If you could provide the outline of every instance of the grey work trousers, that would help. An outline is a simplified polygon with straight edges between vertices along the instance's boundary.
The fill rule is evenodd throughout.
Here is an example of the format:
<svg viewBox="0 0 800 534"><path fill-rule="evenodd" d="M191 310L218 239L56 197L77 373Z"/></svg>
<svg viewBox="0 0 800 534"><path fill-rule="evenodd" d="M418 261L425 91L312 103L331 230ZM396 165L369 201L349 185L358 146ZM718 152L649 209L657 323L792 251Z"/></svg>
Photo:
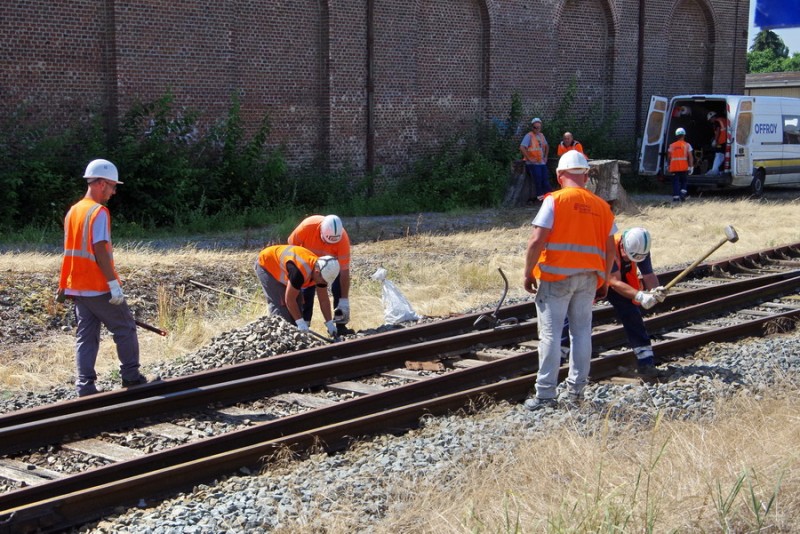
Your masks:
<svg viewBox="0 0 800 534"><path fill-rule="evenodd" d="M540 281L535 298L539 336L538 354L539 362L536 384L536 396L543 399L552 399L556 397L556 390L561 357L561 334L565 317L568 317L571 348L569 374L566 382L568 394L581 396L588 380L591 356L591 338L592 306L596 291L597 277L594 271L571 276L556 282Z"/></svg>
<svg viewBox="0 0 800 534"><path fill-rule="evenodd" d="M268 310L271 315L279 315L293 325L295 324L295 320L291 316L285 302L286 285L282 284L277 280L256 261L254 269L257 276L260 282L268 303ZM297 301L299 309L303 310L303 296L301 291L298 295Z"/></svg>
<svg viewBox="0 0 800 534"><path fill-rule="evenodd" d="M110 293L92 297L73 296L77 326L76 355L77 378L75 383L79 395L96 393L95 381L97 377L95 367L100 341L101 325L105 325L112 334L120 364L120 375L123 380L136 380L139 376L140 358L138 338L135 321L126 302L119 305L109 304Z"/></svg>

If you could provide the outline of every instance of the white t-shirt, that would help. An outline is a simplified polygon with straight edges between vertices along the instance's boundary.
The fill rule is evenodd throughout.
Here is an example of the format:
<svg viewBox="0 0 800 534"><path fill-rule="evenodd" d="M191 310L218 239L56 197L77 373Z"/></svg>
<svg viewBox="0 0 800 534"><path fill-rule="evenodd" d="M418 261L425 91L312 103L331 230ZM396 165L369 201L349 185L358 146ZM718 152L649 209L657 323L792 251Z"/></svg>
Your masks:
<svg viewBox="0 0 800 534"><path fill-rule="evenodd" d="M552 196L548 195L544 199L532 223L532 225L544 228L551 229L553 228L554 216L554 201ZM614 220L609 235L612 236L618 231L617 228L616 223Z"/></svg>

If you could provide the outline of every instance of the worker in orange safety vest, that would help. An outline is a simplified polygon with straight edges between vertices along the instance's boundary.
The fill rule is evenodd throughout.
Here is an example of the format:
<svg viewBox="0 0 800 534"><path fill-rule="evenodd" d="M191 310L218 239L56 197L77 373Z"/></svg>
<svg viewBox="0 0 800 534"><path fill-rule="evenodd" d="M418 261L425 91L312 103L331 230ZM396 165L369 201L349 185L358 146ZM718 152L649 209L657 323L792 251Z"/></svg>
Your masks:
<svg viewBox="0 0 800 534"><path fill-rule="evenodd" d="M676 137L676 141L669 145L667 155L669 172L673 174L672 180L673 200L674 204L686 200L687 194L688 176L694 167L693 147L685 140L686 132L684 128L677 128L675 132Z"/></svg>
<svg viewBox="0 0 800 534"><path fill-rule="evenodd" d="M607 202L586 189L589 167L585 155L573 150L565 153L559 160L557 176L561 189L547 195L532 223L533 229L527 245L523 287L527 292L535 294L539 340L538 350L539 366L536 382L536 395L525 401L525 406L530 410L557 406L556 391L561 356L560 337L565 318L568 318L572 350L569 375L566 381L567 401L572 404L581 402L588 379L591 355L592 304L595 298L604 298L608 291L611 268L615 259L614 236L616 228L613 212Z"/></svg>
<svg viewBox="0 0 800 534"><path fill-rule="evenodd" d="M116 166L108 160L96 159L88 164L83 177L87 180L88 188L84 197L69 209L64 222L64 248L57 301L61 302L68 297L74 302L77 327L76 358L77 375L75 384L79 397L97 393L95 365L100 343L101 326L105 325L112 334L120 364L120 374L124 388L146 383L147 379L140 373L139 345L135 321L127 304L115 266L112 253L110 213L106 205L120 183Z"/></svg>

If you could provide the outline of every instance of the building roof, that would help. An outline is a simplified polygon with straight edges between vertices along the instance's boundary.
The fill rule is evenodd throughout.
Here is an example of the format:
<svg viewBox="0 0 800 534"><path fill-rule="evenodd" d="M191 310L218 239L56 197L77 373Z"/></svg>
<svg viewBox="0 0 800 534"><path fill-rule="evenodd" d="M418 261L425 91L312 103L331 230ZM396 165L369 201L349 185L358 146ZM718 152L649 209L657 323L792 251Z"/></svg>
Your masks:
<svg viewBox="0 0 800 534"><path fill-rule="evenodd" d="M783 72L763 73L747 74L745 81L745 88L787 87L800 87L800 72L794 71L792 72Z"/></svg>

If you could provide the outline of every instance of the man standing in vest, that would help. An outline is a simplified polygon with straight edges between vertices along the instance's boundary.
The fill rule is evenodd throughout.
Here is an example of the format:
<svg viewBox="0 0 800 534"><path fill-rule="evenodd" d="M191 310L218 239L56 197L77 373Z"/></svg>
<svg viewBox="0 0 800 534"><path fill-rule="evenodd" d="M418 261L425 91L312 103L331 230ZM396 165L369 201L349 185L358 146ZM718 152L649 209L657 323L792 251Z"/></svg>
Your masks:
<svg viewBox="0 0 800 534"><path fill-rule="evenodd" d="M677 140L669 145L667 154L668 160L668 171L673 174L672 182L673 198L673 202L681 202L686 200L689 169L694 167L693 147L684 140L686 133L685 128L678 128L675 132Z"/></svg>
<svg viewBox="0 0 800 534"><path fill-rule="evenodd" d="M542 131L542 121L538 118L534 118L531 123L531 128L520 143L519 149L524 159L526 172L532 179L531 195L535 194L537 200L542 201L545 195L551 191L548 174L547 163L549 148L545 137ZM534 199L530 197L529 201L532 202Z"/></svg>
<svg viewBox="0 0 800 534"><path fill-rule="evenodd" d="M614 236L616 229L614 216L607 202L585 189L589 168L586 158L579 152L572 150L561 156L557 169L557 176L561 189L547 195L533 222L533 230L528 242L524 274L524 290L534 294L538 320L539 353L539 367L536 383L536 395L526 400L524 405L530 410L557 406L556 389L561 356L560 339L564 320L568 317L571 345L570 370L565 384L570 404L580 404L588 379L591 355L592 304L595 298L604 298L608 292L610 273L615 257Z"/></svg>
<svg viewBox="0 0 800 534"><path fill-rule="evenodd" d="M302 317L302 290L309 288L318 290L321 311L324 317L326 329L331 336L337 336L337 328L332 317L331 305L326 288L339 276L340 269L338 260L331 256L318 256L306 248L290 245L275 245L267 247L260 252L255 264L255 272L261 284L267 300L270 314L279 315L297 326L300 331L309 331L309 322Z"/></svg>
<svg viewBox="0 0 800 534"><path fill-rule="evenodd" d="M148 381L139 371L139 346L135 321L126 302L114 264L111 237L111 223L109 209L105 206L120 183L116 166L107 160L97 159L89 163L83 175L89 185L85 197L71 207L65 218L64 251L59 286L59 300L66 297L74 300L77 325L77 343L76 358L77 370L76 387L79 397L97 393L95 365L99 348L101 324L112 333L120 363L120 372L123 388L143 384Z"/></svg>
<svg viewBox="0 0 800 534"><path fill-rule="evenodd" d="M721 167L724 161L725 152L727 143L727 136L728 122L725 118L717 116L716 112L711 111L707 115L707 120L712 123L714 130L714 136L712 140L712 147L715 154L712 166L707 175L719 175L721 171Z"/></svg>
<svg viewBox="0 0 800 534"><path fill-rule="evenodd" d="M584 151L581 143L573 138L573 135L569 132L565 132L562 139L557 148L557 156L560 157L561 156L570 150L576 150L582 154L586 155Z"/></svg>
<svg viewBox="0 0 800 534"><path fill-rule="evenodd" d="M333 297L334 320L341 333L345 333L350 316L349 296L350 278L349 268L350 256L350 240L340 218L335 215L312 215L303 220L288 237L288 244L300 246L311 251L316 256L331 256L337 259L340 267L340 273L331 285L331 293ZM303 306L302 311L303 319L310 323L313 314L314 294L320 295L320 289L310 287L303 290Z"/></svg>

